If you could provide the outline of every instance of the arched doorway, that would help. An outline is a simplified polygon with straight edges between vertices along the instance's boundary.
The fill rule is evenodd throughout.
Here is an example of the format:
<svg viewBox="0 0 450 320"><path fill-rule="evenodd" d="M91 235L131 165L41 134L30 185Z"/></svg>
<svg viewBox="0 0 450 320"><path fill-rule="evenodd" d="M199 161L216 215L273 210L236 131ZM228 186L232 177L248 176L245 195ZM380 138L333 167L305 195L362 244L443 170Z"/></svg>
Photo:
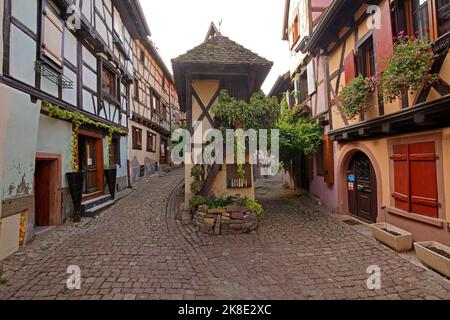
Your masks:
<svg viewBox="0 0 450 320"><path fill-rule="evenodd" d="M348 205L350 214L358 218L372 223L376 223L378 214L377 207L377 181L374 168L368 156L362 152L356 152L354 155L349 165L347 173L348 193Z"/></svg>

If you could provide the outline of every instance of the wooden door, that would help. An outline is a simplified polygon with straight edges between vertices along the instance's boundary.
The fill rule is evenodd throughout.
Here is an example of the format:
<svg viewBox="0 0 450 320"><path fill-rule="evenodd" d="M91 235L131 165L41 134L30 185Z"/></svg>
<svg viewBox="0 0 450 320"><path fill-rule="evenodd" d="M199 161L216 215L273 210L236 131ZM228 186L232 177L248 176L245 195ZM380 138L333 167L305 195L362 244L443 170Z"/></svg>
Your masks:
<svg viewBox="0 0 450 320"><path fill-rule="evenodd" d="M35 189L35 226L50 226L50 183L51 161L36 161L35 181L34 185Z"/></svg>
<svg viewBox="0 0 450 320"><path fill-rule="evenodd" d="M160 152L160 163L164 165L168 164L168 147L167 140L162 138L161 137Z"/></svg>
<svg viewBox="0 0 450 320"><path fill-rule="evenodd" d="M369 158L363 153L357 153L354 157L349 168L347 178L348 190L349 210L351 214L360 219L373 223L377 222L377 189L375 172Z"/></svg>
<svg viewBox="0 0 450 320"><path fill-rule="evenodd" d="M98 153L97 146L97 140L88 138L87 137L85 147L85 155L84 164L86 179L85 178L86 184L86 194L90 194L99 191L98 180L97 178L98 174L98 166L97 159L98 161L97 151Z"/></svg>

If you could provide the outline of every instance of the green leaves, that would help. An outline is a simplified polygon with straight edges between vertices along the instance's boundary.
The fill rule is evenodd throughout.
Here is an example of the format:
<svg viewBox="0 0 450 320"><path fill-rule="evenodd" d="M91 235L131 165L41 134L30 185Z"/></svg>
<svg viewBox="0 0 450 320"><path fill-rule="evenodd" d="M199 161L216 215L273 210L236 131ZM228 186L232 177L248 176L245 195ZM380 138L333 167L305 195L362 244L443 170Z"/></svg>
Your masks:
<svg viewBox="0 0 450 320"><path fill-rule="evenodd" d="M347 119L354 119L357 115L370 109L371 106L370 101L370 97L374 91L374 80L359 75L343 88L339 96L339 102L341 109L343 113Z"/></svg>
<svg viewBox="0 0 450 320"><path fill-rule="evenodd" d="M309 122L307 118L296 116L296 111L289 110L285 110L278 124L278 128L280 131L280 159L285 165L296 158L302 153L306 155L314 154L318 149L323 137L321 128L319 124ZM284 100L281 105L286 107L287 104Z"/></svg>
<svg viewBox="0 0 450 320"><path fill-rule="evenodd" d="M263 129L271 129L279 117L280 113L280 107L276 98L272 97L266 97L262 91L257 92L251 97L249 102L238 100L230 96L226 90L222 90L219 97L219 102L213 106L212 111L221 124L226 129L235 129L240 128L245 130L252 129L256 130Z"/></svg>

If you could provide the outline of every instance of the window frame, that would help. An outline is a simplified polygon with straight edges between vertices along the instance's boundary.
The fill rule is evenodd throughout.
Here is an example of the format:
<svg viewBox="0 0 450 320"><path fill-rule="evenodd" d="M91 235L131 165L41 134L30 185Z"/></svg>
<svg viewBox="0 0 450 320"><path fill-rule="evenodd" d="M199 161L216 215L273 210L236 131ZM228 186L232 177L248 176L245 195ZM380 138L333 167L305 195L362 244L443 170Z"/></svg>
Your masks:
<svg viewBox="0 0 450 320"><path fill-rule="evenodd" d="M132 127L132 149L135 150L142 150L142 139L143 129L133 126Z"/></svg>
<svg viewBox="0 0 450 320"><path fill-rule="evenodd" d="M356 57L357 62L356 65L357 74L366 77L370 78L376 75L377 69L377 64L375 48L373 33L369 33L365 38L361 39L357 46Z"/></svg>
<svg viewBox="0 0 450 320"><path fill-rule="evenodd" d="M156 153L157 149L156 151L157 136L156 134L152 132L147 130L147 135L146 148L147 152ZM152 142L152 144L150 146L149 143L151 140Z"/></svg>

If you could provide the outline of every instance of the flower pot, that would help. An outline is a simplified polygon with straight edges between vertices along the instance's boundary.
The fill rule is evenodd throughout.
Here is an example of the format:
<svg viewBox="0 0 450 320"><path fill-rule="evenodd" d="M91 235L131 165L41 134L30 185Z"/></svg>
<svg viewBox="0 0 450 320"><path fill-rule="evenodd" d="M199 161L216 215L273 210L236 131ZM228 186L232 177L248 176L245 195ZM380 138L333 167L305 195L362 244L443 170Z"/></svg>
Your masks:
<svg viewBox="0 0 450 320"><path fill-rule="evenodd" d="M375 239L393 249L398 252L410 251L412 247L413 242L413 238L412 234L406 231L394 226L387 223L382 223L378 224L371 225L372 233Z"/></svg>
<svg viewBox="0 0 450 320"><path fill-rule="evenodd" d="M84 180L84 172L73 172L71 173L66 173L66 177L68 181L68 185L74 207L73 219L76 223L81 221L81 207L83 190Z"/></svg>
<svg viewBox="0 0 450 320"><path fill-rule="evenodd" d="M449 278L450 278L450 248L444 245L437 242L430 241L428 242L419 242L414 244L417 256L420 261L427 266L436 271Z"/></svg>
<svg viewBox="0 0 450 320"><path fill-rule="evenodd" d="M117 168L112 168L114 169L108 169L104 170L105 175L107 184L110 192L111 198L113 201L115 198L116 189L117 173Z"/></svg>

